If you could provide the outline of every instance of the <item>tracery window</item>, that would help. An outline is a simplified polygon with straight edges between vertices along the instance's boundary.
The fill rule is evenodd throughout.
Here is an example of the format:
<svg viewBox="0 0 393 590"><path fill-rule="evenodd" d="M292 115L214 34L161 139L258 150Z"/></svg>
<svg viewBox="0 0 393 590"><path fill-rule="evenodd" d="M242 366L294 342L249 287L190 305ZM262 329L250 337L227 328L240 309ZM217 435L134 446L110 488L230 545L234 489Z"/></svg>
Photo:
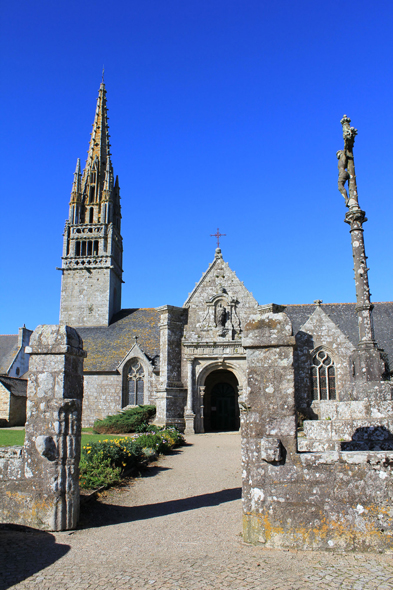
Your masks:
<svg viewBox="0 0 393 590"><path fill-rule="evenodd" d="M128 367L127 376L128 387L126 393L125 400L125 405L139 405L144 403L144 382L145 376L143 367L138 359L134 359Z"/></svg>
<svg viewBox="0 0 393 590"><path fill-rule="evenodd" d="M336 400L336 390L335 367L334 362L328 353L323 350L319 350L313 357L311 370L312 390L312 400Z"/></svg>

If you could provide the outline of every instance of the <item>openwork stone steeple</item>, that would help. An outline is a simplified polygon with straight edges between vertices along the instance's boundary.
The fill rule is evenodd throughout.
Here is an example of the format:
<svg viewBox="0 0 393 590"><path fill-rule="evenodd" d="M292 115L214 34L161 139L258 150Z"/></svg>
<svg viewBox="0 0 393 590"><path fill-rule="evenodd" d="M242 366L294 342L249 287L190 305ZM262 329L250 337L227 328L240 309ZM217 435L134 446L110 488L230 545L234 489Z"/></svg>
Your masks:
<svg viewBox="0 0 393 590"><path fill-rule="evenodd" d="M78 158L71 195L69 218L70 223L113 223L120 231L120 199L118 179L114 182L113 168L111 160L105 86L103 81L100 86L95 115L86 164L82 176L80 169L80 162Z"/></svg>
<svg viewBox="0 0 393 590"><path fill-rule="evenodd" d="M100 86L86 164L82 174L79 158L74 174L69 209L69 217L65 226L62 269L63 273L60 318L60 322L75 326L85 326L108 325L113 314L121 309L122 255L120 192L118 177L115 181L111 159L105 85L103 81Z"/></svg>

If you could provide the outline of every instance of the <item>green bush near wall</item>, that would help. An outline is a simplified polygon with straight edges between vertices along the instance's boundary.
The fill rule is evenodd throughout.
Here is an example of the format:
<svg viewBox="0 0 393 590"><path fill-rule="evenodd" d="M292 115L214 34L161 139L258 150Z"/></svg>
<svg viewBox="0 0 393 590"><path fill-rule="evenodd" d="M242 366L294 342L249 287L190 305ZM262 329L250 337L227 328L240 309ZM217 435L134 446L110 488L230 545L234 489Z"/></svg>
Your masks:
<svg viewBox="0 0 393 590"><path fill-rule="evenodd" d="M85 490L104 486L108 487L117 483L134 467L138 467L157 457L157 455L168 452L175 447L183 445L185 441L183 435L174 428L161 429L153 426L151 431L135 434L131 436L113 439L109 438L83 445L81 450L80 473L80 487Z"/></svg>
<svg viewBox="0 0 393 590"><path fill-rule="evenodd" d="M131 433L136 432L154 416L156 412L155 406L149 405L141 405L136 407L125 410L118 414L108 416L102 420L97 420L94 422L93 431L99 434Z"/></svg>

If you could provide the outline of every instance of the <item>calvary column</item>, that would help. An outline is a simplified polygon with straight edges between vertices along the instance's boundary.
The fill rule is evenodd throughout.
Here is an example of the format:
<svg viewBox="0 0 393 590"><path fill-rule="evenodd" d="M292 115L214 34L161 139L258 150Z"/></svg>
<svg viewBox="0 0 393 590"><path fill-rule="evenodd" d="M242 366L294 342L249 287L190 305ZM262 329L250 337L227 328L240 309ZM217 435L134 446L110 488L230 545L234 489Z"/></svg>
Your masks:
<svg viewBox="0 0 393 590"><path fill-rule="evenodd" d="M374 335L371 312L373 308L370 298L370 293L364 241L363 231L363 223L367 221L365 213L359 206L353 152L354 143L357 132L355 128L350 126L350 120L345 114L341 121L343 130L344 148L337 153L339 173L338 186L339 190L344 197L348 209L344 221L350 225L356 288L356 310L358 318L359 342L355 353L352 359L354 380L358 385L354 391L354 398L359 399L369 397L370 387L359 387L362 383L373 382L381 382L384 367ZM348 195L344 185L348 181Z"/></svg>

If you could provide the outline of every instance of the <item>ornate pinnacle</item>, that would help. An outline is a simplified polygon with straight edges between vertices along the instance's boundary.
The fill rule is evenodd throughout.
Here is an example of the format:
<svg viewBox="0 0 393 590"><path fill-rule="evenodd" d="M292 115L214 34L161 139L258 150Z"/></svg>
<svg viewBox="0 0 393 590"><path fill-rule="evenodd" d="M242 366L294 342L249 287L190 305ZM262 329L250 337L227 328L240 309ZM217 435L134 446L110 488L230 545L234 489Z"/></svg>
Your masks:
<svg viewBox="0 0 393 590"><path fill-rule="evenodd" d="M77 199L81 192L81 171L80 160L78 157L76 167L74 174L74 177L71 194L71 199Z"/></svg>

